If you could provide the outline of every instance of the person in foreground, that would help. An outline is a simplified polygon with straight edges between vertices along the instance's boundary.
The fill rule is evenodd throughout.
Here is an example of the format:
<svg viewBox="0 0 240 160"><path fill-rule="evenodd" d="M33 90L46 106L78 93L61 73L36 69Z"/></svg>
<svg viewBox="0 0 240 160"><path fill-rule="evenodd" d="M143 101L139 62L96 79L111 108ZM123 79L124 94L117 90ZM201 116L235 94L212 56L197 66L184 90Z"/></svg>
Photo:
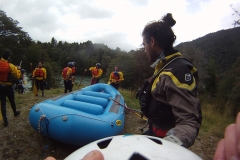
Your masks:
<svg viewBox="0 0 240 160"><path fill-rule="evenodd" d="M228 125L225 130L225 134L223 139L219 141L216 151L215 150L214 160L239 160L240 158L240 112L239 112L236 119L236 122L237 123Z"/></svg>
<svg viewBox="0 0 240 160"><path fill-rule="evenodd" d="M111 72L109 79L109 80L108 84L112 85L116 90L118 90L120 83L124 80L123 75L123 74L120 70L119 72L119 67L117 66L115 66L115 68L113 72Z"/></svg>
<svg viewBox="0 0 240 160"><path fill-rule="evenodd" d="M149 129L143 134L163 138L178 144L186 148L188 148L193 145L196 137L197 137L201 124L202 119L200 103L197 97L197 93L198 73L196 68L186 59L184 59L181 53L173 48L173 44L176 38L171 27L175 25L176 21L172 18L172 14L168 12L161 20L148 23L144 28L142 34L144 48L150 59L153 63L151 67L155 68L153 76L146 81L139 97L140 104L142 113L147 117L148 117Z"/></svg>
<svg viewBox="0 0 240 160"><path fill-rule="evenodd" d="M17 111L16 108L14 92L14 90L13 86L14 82L20 78L20 74L17 70L17 67L7 61L11 60L10 59L12 53L9 49L5 49L3 53L2 57L0 61L0 91L1 109L2 115L4 122L4 126L6 127L8 126L8 122L6 112L6 97L8 97L12 109L15 117L19 115L21 111Z"/></svg>

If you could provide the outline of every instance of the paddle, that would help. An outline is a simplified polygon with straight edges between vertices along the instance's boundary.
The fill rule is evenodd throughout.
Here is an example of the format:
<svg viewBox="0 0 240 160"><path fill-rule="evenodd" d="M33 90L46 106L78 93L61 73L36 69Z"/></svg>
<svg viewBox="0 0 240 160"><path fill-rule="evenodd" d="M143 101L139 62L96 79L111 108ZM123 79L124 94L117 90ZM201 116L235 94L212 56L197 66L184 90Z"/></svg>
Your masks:
<svg viewBox="0 0 240 160"><path fill-rule="evenodd" d="M133 110L124 105L121 104L113 99L114 98L109 97L109 99L120 105L126 109L133 113L142 119L146 121L147 121L149 120L145 117L144 117L137 113Z"/></svg>
<svg viewBox="0 0 240 160"><path fill-rule="evenodd" d="M81 84L81 83L87 70L88 69L85 69L80 82L78 86L79 89Z"/></svg>

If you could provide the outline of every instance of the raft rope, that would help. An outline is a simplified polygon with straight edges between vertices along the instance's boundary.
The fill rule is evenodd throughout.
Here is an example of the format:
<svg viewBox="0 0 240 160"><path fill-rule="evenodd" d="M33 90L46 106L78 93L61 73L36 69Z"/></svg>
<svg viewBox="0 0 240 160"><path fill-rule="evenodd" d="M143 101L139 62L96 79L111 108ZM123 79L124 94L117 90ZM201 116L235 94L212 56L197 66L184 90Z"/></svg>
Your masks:
<svg viewBox="0 0 240 160"><path fill-rule="evenodd" d="M114 98L109 97L109 99L113 101L123 107L128 110L132 113L133 113L142 119L146 121L148 121L146 117L142 117L144 116L137 113L137 112L132 109L129 108L125 105L120 104L120 103L113 99Z"/></svg>
<svg viewBox="0 0 240 160"><path fill-rule="evenodd" d="M111 122L100 119L94 118L91 117L78 114L65 114L59 115L49 118L46 117L46 116L39 106L38 107L38 108L42 115L40 117L38 121L38 130L39 134L43 129L44 124L45 125L46 131L47 134L47 125L49 124L50 120L56 118L66 116L72 115L79 116L95 120L100 121L105 123L109 123L112 127L114 125L113 122L120 116L118 116L112 121Z"/></svg>

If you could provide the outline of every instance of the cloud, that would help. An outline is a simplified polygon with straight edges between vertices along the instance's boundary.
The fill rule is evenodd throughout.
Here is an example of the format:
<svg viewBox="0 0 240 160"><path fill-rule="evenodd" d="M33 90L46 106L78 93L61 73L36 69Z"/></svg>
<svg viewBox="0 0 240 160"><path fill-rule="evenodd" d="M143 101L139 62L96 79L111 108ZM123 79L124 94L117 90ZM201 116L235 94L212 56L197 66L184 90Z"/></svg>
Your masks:
<svg viewBox="0 0 240 160"><path fill-rule="evenodd" d="M23 0L25 1L15 0L11 1L7 0L2 0L0 3L1 9L6 12L7 16L19 21L19 26L23 28L23 30L29 33L30 37L34 40L38 40L42 42L49 42L53 36L57 41L78 42L83 42L90 40L94 43L101 43L105 44L111 48L119 47L123 50L128 51L132 49L137 49L142 42L141 33L144 27L149 21L158 20L167 13L172 13L174 18L177 22L173 29L177 37L175 45L186 41L190 41L203 36L209 33L218 31L218 30L231 28L233 27L232 23L240 17L233 16L233 11L230 6L231 3L236 9L240 8L240 4L239 0L230 0L226 1L212 0L173 0L169 1L149 0L113 0L91 0L85 1L73 0L65 1L43 0L39 1L35 0Z"/></svg>

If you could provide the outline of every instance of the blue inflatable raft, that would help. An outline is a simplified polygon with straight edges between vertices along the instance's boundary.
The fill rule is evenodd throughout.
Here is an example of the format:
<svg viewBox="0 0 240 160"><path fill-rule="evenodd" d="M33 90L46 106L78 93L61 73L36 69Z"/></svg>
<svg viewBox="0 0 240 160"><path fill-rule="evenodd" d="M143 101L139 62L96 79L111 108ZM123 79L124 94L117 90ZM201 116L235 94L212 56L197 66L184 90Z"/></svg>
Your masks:
<svg viewBox="0 0 240 160"><path fill-rule="evenodd" d="M82 146L99 139L120 134L124 127L124 107L120 106L125 104L124 99L122 95L115 89L111 85L99 83L84 88L80 90L51 99L46 100L35 105L31 108L29 115L29 120L32 127L43 135L58 141L68 144ZM116 102L120 103L121 105L117 104Z"/></svg>

